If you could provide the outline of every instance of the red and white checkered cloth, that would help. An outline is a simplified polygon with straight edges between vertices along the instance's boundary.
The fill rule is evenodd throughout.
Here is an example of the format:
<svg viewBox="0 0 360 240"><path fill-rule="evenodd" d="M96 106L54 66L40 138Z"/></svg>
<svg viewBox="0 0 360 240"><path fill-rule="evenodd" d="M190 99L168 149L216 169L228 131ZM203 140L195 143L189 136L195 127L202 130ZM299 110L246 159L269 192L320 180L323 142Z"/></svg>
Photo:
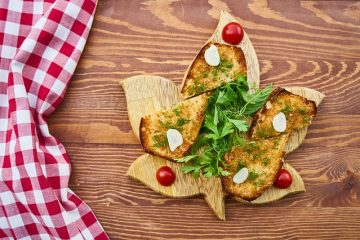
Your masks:
<svg viewBox="0 0 360 240"><path fill-rule="evenodd" d="M69 159L62 144L49 133L46 117L54 111L61 101L85 44L93 19L96 4L96 0L33 0L29 1L13 0L0 0L0 186L0 239L108 239L103 229L88 206L67 187L71 169Z"/></svg>

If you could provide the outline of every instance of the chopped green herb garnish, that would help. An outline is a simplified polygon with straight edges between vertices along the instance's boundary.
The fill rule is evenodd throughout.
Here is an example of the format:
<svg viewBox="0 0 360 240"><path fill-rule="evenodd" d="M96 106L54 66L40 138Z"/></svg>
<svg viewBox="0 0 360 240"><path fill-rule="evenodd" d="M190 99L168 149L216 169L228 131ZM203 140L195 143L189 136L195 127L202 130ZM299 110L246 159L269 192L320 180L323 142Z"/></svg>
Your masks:
<svg viewBox="0 0 360 240"><path fill-rule="evenodd" d="M246 167L246 163L244 161L240 161L239 159L238 163L236 172L237 172L243 168Z"/></svg>
<svg viewBox="0 0 360 240"><path fill-rule="evenodd" d="M172 122L166 121L160 121L160 124L162 127L167 129L174 128L172 124L170 123Z"/></svg>
<svg viewBox="0 0 360 240"><path fill-rule="evenodd" d="M253 155L253 161L254 161L260 158L261 157L261 153L257 153Z"/></svg>
<svg viewBox="0 0 360 240"><path fill-rule="evenodd" d="M203 73L201 74L203 78L207 78L209 73L208 71L203 71L205 72L201 72Z"/></svg>
<svg viewBox="0 0 360 240"><path fill-rule="evenodd" d="M278 148L280 143L280 139L278 138L274 138L274 147Z"/></svg>
<svg viewBox="0 0 360 240"><path fill-rule="evenodd" d="M263 179L259 179L259 180L255 182L255 186L258 188L262 187L265 183L265 180Z"/></svg>
<svg viewBox="0 0 360 240"><path fill-rule="evenodd" d="M187 123L191 121L184 118L179 118L176 123L177 127L181 127Z"/></svg>
<svg viewBox="0 0 360 240"><path fill-rule="evenodd" d="M236 81L230 82L215 90L209 99L204 121L199 135L191 149L191 154L180 159L176 160L180 162L187 162L187 166L182 170L185 172L191 172L198 177L201 171L205 177L218 176L228 176L229 172L226 170L228 166L224 162L224 155L234 146L243 144L244 140L239 134L241 132L247 132L249 127L247 120L265 104L272 89L271 84L262 90L258 89L253 93L249 93L249 89L246 78L241 75L237 75ZM221 67L227 66L228 69L231 65L222 63Z"/></svg>
<svg viewBox="0 0 360 240"><path fill-rule="evenodd" d="M298 111L301 115L305 115L307 112L305 109L299 108Z"/></svg>
<svg viewBox="0 0 360 240"><path fill-rule="evenodd" d="M303 122L307 124L311 122L311 117L307 116L303 116Z"/></svg>
<svg viewBox="0 0 360 240"><path fill-rule="evenodd" d="M286 105L282 110L282 112L286 114L286 113L290 113L294 111L292 109L287 103Z"/></svg>
<svg viewBox="0 0 360 240"><path fill-rule="evenodd" d="M248 179L249 181L253 181L257 179L259 176L259 174L254 170L252 171L250 171L249 174Z"/></svg>
<svg viewBox="0 0 360 240"><path fill-rule="evenodd" d="M218 76L219 70L216 68L214 68L211 72L211 73L214 78Z"/></svg>
<svg viewBox="0 0 360 240"><path fill-rule="evenodd" d="M220 66L226 68L231 69L233 66L233 64L225 60L222 60L220 64Z"/></svg>
<svg viewBox="0 0 360 240"><path fill-rule="evenodd" d="M166 147L168 144L168 142L165 135L154 135L153 140L156 143L152 146L155 147Z"/></svg>
<svg viewBox="0 0 360 240"><path fill-rule="evenodd" d="M197 77L194 81L194 83L191 87L189 91L190 91L191 94L198 94L206 91L206 87L205 83L200 83L199 77L198 79Z"/></svg>
<svg viewBox="0 0 360 240"><path fill-rule="evenodd" d="M257 133L257 135L261 138L269 138L267 137L271 136L271 134L273 130L271 127L270 128L258 130Z"/></svg>
<svg viewBox="0 0 360 240"><path fill-rule="evenodd" d="M261 165L268 166L269 162L270 164L270 159L266 157L264 158L263 158L261 162L263 164Z"/></svg>
<svg viewBox="0 0 360 240"><path fill-rule="evenodd" d="M259 150L260 148L260 146L255 142L247 142L249 143L244 143L242 147L243 147L244 151L248 153L252 153L255 150Z"/></svg>
<svg viewBox="0 0 360 240"><path fill-rule="evenodd" d="M220 64L212 69L211 73L213 77L216 80L220 80L218 79L219 73L221 73L225 74L226 77L229 77L229 71L233 66L233 64L227 60L221 59L220 62Z"/></svg>
<svg viewBox="0 0 360 240"><path fill-rule="evenodd" d="M173 111L175 114L175 115L179 116L181 114L181 110L180 107L177 107L173 109Z"/></svg>

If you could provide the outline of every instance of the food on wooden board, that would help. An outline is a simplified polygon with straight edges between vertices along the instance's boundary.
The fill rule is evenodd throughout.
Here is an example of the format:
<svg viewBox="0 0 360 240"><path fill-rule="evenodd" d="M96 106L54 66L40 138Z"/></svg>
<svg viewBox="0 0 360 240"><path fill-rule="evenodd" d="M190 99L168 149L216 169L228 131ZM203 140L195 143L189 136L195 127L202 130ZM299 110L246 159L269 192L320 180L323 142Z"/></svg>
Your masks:
<svg viewBox="0 0 360 240"><path fill-rule="evenodd" d="M288 188L292 183L292 177L290 173L285 169L280 169L276 177L276 179L274 183L274 186L278 188Z"/></svg>
<svg viewBox="0 0 360 240"><path fill-rule="evenodd" d="M235 22L231 22L227 24L226 24L223 29L222 32L222 39L227 43L235 45L239 44L242 40L244 36L244 31L242 27L239 23Z"/></svg>
<svg viewBox="0 0 360 240"><path fill-rule="evenodd" d="M286 133L303 128L311 124L313 118L317 112L316 103L300 96L291 93L282 88L276 88L271 94L267 102L254 116L249 134L251 139L256 140L271 137L278 136L283 133Z"/></svg>
<svg viewBox="0 0 360 240"><path fill-rule="evenodd" d="M177 104L153 113L142 118L140 124L140 139L146 153L147 152L170 160L184 156L188 151L198 135L201 126L204 119L206 107L209 95L207 94L203 94L184 101Z"/></svg>
<svg viewBox="0 0 360 240"><path fill-rule="evenodd" d="M285 153L285 148L289 135L284 133L283 135L272 138L257 141L245 140L237 146L233 147L231 151L225 155L225 163L228 167L229 175L222 178L223 188L229 194L240 197L246 200L253 200L260 196L266 189L273 185L278 172L282 165L282 160ZM235 182L233 178L240 171L245 168L248 170L248 176L246 180L240 183Z"/></svg>
<svg viewBox="0 0 360 240"><path fill-rule="evenodd" d="M183 168L184 173L192 172L196 178L202 173L206 177L221 176L224 189L227 193L250 201L257 198L268 188L273 185L278 172L282 165L282 160L285 153L285 147L291 131L308 126L316 113L316 106L314 102L279 88L271 92L271 86L261 90L250 93L246 78L238 74L234 80L214 90L211 96L204 94L191 98L179 104L142 118L140 129L140 135L145 151L165 158L187 163ZM188 121L193 118L198 120L184 129L178 127L179 118L183 126ZM246 136L252 119L249 141ZM237 167L240 160L244 162L241 168ZM251 143L257 147L249 151ZM284 181L280 181L279 186L285 187ZM201 113L196 117L190 114ZM198 138L200 127L202 130ZM191 153L184 157L190 150Z"/></svg>
<svg viewBox="0 0 360 240"><path fill-rule="evenodd" d="M172 169L170 167L166 166L162 166L157 170L156 175L157 180L161 185L165 186L169 186L173 184L176 178L176 176Z"/></svg>
<svg viewBox="0 0 360 240"><path fill-rule="evenodd" d="M231 46L224 44L208 42L200 51L193 62L187 74L181 90L181 94L183 98L188 98L212 90L236 79L236 75L246 75L247 68L243 51L239 48L235 46ZM208 50L208 52L210 64L206 62L205 54ZM217 66L216 52L220 55L219 63Z"/></svg>
<svg viewBox="0 0 360 240"><path fill-rule="evenodd" d="M286 188L291 186L292 178L289 172L281 169L289 136L297 136L292 134L294 130L306 128L311 122L317 111L314 102L288 92L283 89L272 90L271 85L263 89L258 89L259 80L251 67L253 61L258 62L253 48L249 51L246 44L240 42L244 39L249 41L241 26L233 20L229 14L224 14L227 24L219 23L217 30L195 58L185 75L180 94L185 101L191 101L207 93L206 104L188 104L187 118L196 119L194 125L178 129L177 125L179 115L169 114L174 111L173 106L141 118L140 138L146 152L183 163L183 173L191 173L196 177L202 176L199 181L211 182L210 177L221 177L216 179L226 192L236 198L250 201L262 195L255 201L263 203L272 199L280 199L273 196L269 197L275 191L283 191L275 194L282 197L291 192L304 190L304 186L300 176L293 170L296 188L287 190L277 189L268 187ZM271 132L265 135L261 133L265 126L271 128ZM200 110L202 118L200 122L196 116L190 115L192 110L193 115ZM242 48L246 53L246 59L250 57L249 66L247 66ZM158 169L157 176L158 181L164 186L172 183L161 183ZM247 147L249 145L259 146L252 149ZM249 85L246 77L249 70Z"/></svg>

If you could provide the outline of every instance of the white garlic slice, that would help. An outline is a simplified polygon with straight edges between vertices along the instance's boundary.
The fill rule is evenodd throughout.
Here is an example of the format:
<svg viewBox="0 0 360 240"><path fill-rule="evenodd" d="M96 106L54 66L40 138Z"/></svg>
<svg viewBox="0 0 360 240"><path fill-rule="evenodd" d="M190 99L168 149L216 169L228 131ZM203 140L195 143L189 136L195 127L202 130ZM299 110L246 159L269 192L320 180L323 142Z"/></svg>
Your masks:
<svg viewBox="0 0 360 240"><path fill-rule="evenodd" d="M169 129L166 134L167 135L167 139L168 141L169 147L172 152L175 151L176 148L183 144L183 138L181 134L178 130L174 129Z"/></svg>
<svg viewBox="0 0 360 240"><path fill-rule="evenodd" d="M211 66L218 66L220 63L220 56L218 50L216 46L212 44L209 48L205 51L204 56L206 63L210 65Z"/></svg>
<svg viewBox="0 0 360 240"><path fill-rule="evenodd" d="M245 167L241 169L234 175L233 180L234 183L239 184L243 183L248 177L249 173L248 169Z"/></svg>
<svg viewBox="0 0 360 240"><path fill-rule="evenodd" d="M284 113L282 112L280 112L276 115L275 115L272 121L273 129L274 127L275 131L280 132L284 132L286 129L286 117Z"/></svg>

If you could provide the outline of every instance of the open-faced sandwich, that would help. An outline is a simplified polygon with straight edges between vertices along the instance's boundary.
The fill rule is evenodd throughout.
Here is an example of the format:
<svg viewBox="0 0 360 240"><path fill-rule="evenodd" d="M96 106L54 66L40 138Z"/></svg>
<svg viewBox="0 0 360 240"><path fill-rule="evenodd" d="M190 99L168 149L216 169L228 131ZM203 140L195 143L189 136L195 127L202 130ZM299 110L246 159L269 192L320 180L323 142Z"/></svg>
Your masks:
<svg viewBox="0 0 360 240"><path fill-rule="evenodd" d="M181 90L181 94L185 99L202 93L216 89L218 87L235 80L238 74L246 75L246 66L244 54L241 48L224 44L215 43L209 42L201 49L187 72L186 77Z"/></svg>
<svg viewBox="0 0 360 240"><path fill-rule="evenodd" d="M209 95L205 93L184 101L178 104L169 107L160 111L144 117L141 119L140 128L140 139L143 146L144 146L145 152L151 153L170 160L178 158L183 156L187 153L197 137L204 119L207 104Z"/></svg>

